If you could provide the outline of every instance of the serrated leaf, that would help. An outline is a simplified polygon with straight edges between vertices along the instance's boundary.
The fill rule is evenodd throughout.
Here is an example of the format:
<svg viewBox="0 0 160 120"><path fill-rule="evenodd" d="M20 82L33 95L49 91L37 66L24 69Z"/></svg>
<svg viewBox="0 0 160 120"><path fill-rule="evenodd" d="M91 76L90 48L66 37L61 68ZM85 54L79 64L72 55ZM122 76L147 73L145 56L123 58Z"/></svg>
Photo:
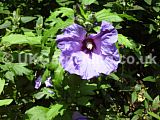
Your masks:
<svg viewBox="0 0 160 120"><path fill-rule="evenodd" d="M74 17L74 13L73 9L64 7L62 7L51 13L51 15L49 16L50 17L45 20L48 21L55 21L56 22L55 20L57 19L57 23L58 21L57 16L61 14L62 14L61 17L63 17L67 16L68 18L73 19Z"/></svg>
<svg viewBox="0 0 160 120"><path fill-rule="evenodd" d="M10 66L8 67L12 68L12 70L16 73L14 74L22 76L23 74L28 75L32 72L32 71L25 67L27 65L23 63L12 63L8 65Z"/></svg>
<svg viewBox="0 0 160 120"><path fill-rule="evenodd" d="M11 71L7 71L5 75L6 78L12 81L14 80L14 73Z"/></svg>
<svg viewBox="0 0 160 120"><path fill-rule="evenodd" d="M38 106L34 107L26 111L25 114L28 116L29 120L46 120L47 117L46 114L47 113L49 109L41 106Z"/></svg>
<svg viewBox="0 0 160 120"><path fill-rule="evenodd" d="M60 87L64 78L63 73L64 75L64 71L63 68L59 65L57 69L56 69L54 73L55 73L54 77L55 76L54 80L54 84L58 87Z"/></svg>
<svg viewBox="0 0 160 120"><path fill-rule="evenodd" d="M54 106L53 104L47 113L47 120L53 120L60 112L63 106L62 104L55 104Z"/></svg>
<svg viewBox="0 0 160 120"><path fill-rule="evenodd" d="M10 46L14 44L28 44L32 45L37 44L41 44L41 36L35 37L29 37L24 35L18 34L13 34L6 36L2 37L2 42L1 40L2 44L4 44Z"/></svg>
<svg viewBox="0 0 160 120"><path fill-rule="evenodd" d="M127 48L134 49L136 48L135 42L134 44L133 41L131 41L126 37L121 34L118 34L118 43L123 45Z"/></svg>
<svg viewBox="0 0 160 120"><path fill-rule="evenodd" d="M2 92L5 84L5 80L0 78L0 95Z"/></svg>
<svg viewBox="0 0 160 120"><path fill-rule="evenodd" d="M156 82L156 79L152 76L148 76L144 78L143 77L143 81Z"/></svg>
<svg viewBox="0 0 160 120"><path fill-rule="evenodd" d="M36 19L36 17L26 16L22 17L21 16L21 21L24 23L30 22L31 21L35 19Z"/></svg>
<svg viewBox="0 0 160 120"><path fill-rule="evenodd" d="M14 100L12 99L3 99L5 100L0 100L0 106L8 105Z"/></svg>
<svg viewBox="0 0 160 120"><path fill-rule="evenodd" d="M82 0L82 4L87 5L91 5L91 4L96 2L96 0Z"/></svg>
<svg viewBox="0 0 160 120"><path fill-rule="evenodd" d="M119 16L117 15L119 14L113 13L112 14L110 9L104 9L100 11L95 14L95 16L98 22L105 20L109 22L120 22L124 20Z"/></svg>

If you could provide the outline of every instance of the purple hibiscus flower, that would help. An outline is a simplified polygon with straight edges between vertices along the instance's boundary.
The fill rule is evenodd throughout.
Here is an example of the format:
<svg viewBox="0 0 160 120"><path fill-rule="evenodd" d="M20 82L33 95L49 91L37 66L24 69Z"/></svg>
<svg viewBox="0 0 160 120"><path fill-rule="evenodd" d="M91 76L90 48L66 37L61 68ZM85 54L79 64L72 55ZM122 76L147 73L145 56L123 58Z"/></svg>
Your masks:
<svg viewBox="0 0 160 120"><path fill-rule="evenodd" d="M57 36L57 43L58 47L61 51L62 52L60 56L60 62L63 68L71 74L75 74L79 75L84 79L89 79L98 76L102 73L107 75L116 70L120 61L120 57L118 53L118 51L115 45L115 41L116 42L118 38L118 34L116 29L109 23L105 21L102 21L100 33L87 35L87 33L83 27L77 24L70 25L70 26L63 30L63 34Z"/></svg>
<svg viewBox="0 0 160 120"><path fill-rule="evenodd" d="M40 75L35 81L35 89L39 89L41 85L42 79L42 77ZM45 82L46 87L52 87L53 86L51 81L51 77L48 77Z"/></svg>
<svg viewBox="0 0 160 120"><path fill-rule="evenodd" d="M45 82L46 87L52 87L53 86L51 82L51 76L50 78L49 76Z"/></svg>
<svg viewBox="0 0 160 120"><path fill-rule="evenodd" d="M39 88L41 85L41 79L42 79L40 75L35 81L35 89L39 89Z"/></svg>
<svg viewBox="0 0 160 120"><path fill-rule="evenodd" d="M86 116L84 116L78 112L76 112L78 111L74 112L72 116L72 120L88 120Z"/></svg>

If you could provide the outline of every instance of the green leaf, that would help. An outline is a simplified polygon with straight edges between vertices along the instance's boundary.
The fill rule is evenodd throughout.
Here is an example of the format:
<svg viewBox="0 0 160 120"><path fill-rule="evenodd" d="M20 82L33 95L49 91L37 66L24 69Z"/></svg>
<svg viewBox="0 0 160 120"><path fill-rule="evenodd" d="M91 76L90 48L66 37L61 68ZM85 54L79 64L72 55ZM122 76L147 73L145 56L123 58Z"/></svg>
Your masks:
<svg viewBox="0 0 160 120"><path fill-rule="evenodd" d="M21 21L24 23L30 22L31 21L35 19L36 19L36 17L26 16L22 17L21 16Z"/></svg>
<svg viewBox="0 0 160 120"><path fill-rule="evenodd" d="M87 5L91 5L91 4L96 2L96 0L82 0L82 4Z"/></svg>
<svg viewBox="0 0 160 120"><path fill-rule="evenodd" d="M160 7L158 5L157 7L153 7L153 8L156 12L160 12Z"/></svg>
<svg viewBox="0 0 160 120"><path fill-rule="evenodd" d="M159 95L153 100L152 105L152 107L157 109L158 107L159 109L160 105Z"/></svg>
<svg viewBox="0 0 160 120"><path fill-rule="evenodd" d="M44 97L46 95L42 92L37 92L39 93L34 94L34 96L36 99L40 99Z"/></svg>
<svg viewBox="0 0 160 120"><path fill-rule="evenodd" d="M116 74L112 73L107 77L109 77L117 81L121 80L120 79Z"/></svg>
<svg viewBox="0 0 160 120"><path fill-rule="evenodd" d="M74 13L73 9L64 7L60 7L62 8L57 9L57 11L51 13L51 15L49 16L50 17L45 20L47 21L59 22L59 19L57 19L57 15L58 17L61 13L62 15L59 17L65 17L65 16L69 18L69 19L73 19L74 17ZM56 20L57 21L55 21L55 20Z"/></svg>
<svg viewBox="0 0 160 120"><path fill-rule="evenodd" d="M0 95L2 92L5 84L5 80L0 78Z"/></svg>
<svg viewBox="0 0 160 120"><path fill-rule="evenodd" d="M137 84L135 86L135 91L140 91L141 89L141 85Z"/></svg>
<svg viewBox="0 0 160 120"><path fill-rule="evenodd" d="M47 117L46 114L47 113L49 109L41 106L38 106L34 107L26 111L25 114L28 116L29 120L46 120Z"/></svg>
<svg viewBox="0 0 160 120"><path fill-rule="evenodd" d="M151 101L153 101L153 100L150 95L149 95L147 91L144 92L144 97Z"/></svg>
<svg viewBox="0 0 160 120"><path fill-rule="evenodd" d="M7 63L6 66L9 70L11 70L17 75L18 75L22 76L23 74L26 75L32 74L30 73L33 72L24 66L28 65L24 63Z"/></svg>
<svg viewBox="0 0 160 120"><path fill-rule="evenodd" d="M7 71L5 75L6 78L12 81L14 80L14 73L11 71Z"/></svg>
<svg viewBox="0 0 160 120"><path fill-rule="evenodd" d="M130 15L126 14L117 14L122 18L127 18L125 19L132 21L130 20L134 21L138 21L136 18Z"/></svg>
<svg viewBox="0 0 160 120"><path fill-rule="evenodd" d="M129 106L124 105L124 107L125 115L129 110Z"/></svg>
<svg viewBox="0 0 160 120"><path fill-rule="evenodd" d="M135 43L132 43L134 42L130 40L126 37L121 34L118 34L118 43L123 45L127 48L131 49L135 49L136 47Z"/></svg>
<svg viewBox="0 0 160 120"><path fill-rule="evenodd" d="M141 115L144 111L144 109L139 109L135 111L134 114L138 114Z"/></svg>
<svg viewBox="0 0 160 120"><path fill-rule="evenodd" d="M68 0L56 0L57 3L62 6L65 6L75 2L76 1Z"/></svg>
<svg viewBox="0 0 160 120"><path fill-rule="evenodd" d="M36 22L36 27L40 27L40 29L43 25L43 17L41 16L40 15Z"/></svg>
<svg viewBox="0 0 160 120"><path fill-rule="evenodd" d="M137 99L137 93L136 92L132 92L131 97L132 105Z"/></svg>
<svg viewBox="0 0 160 120"><path fill-rule="evenodd" d="M97 84L87 84L89 83L83 84L83 82L80 86L80 90L79 88L81 95L94 95L96 93L93 91L97 89Z"/></svg>
<svg viewBox="0 0 160 120"><path fill-rule="evenodd" d="M48 119L46 120L53 120L60 112L63 106L64 105L59 104L55 104L54 106L53 104L47 113L47 117Z"/></svg>
<svg viewBox="0 0 160 120"><path fill-rule="evenodd" d="M148 114L159 120L160 120L160 116L158 115L153 112L147 112Z"/></svg>
<svg viewBox="0 0 160 120"><path fill-rule="evenodd" d="M17 75L24 75L22 74L29 75L31 72L32 71L23 66L26 66L26 64L20 63L16 63L14 64L13 65L13 69Z"/></svg>
<svg viewBox="0 0 160 120"><path fill-rule="evenodd" d="M103 84L99 87L102 89L107 89L112 87L108 84Z"/></svg>
<svg viewBox="0 0 160 120"><path fill-rule="evenodd" d="M54 84L58 87L60 87L64 78L63 73L64 75L64 70L63 69L59 64L58 68L54 71L55 76L54 74L55 78L54 76Z"/></svg>
<svg viewBox="0 0 160 120"><path fill-rule="evenodd" d="M112 14L110 9L104 9L100 11L95 14L95 16L98 22L105 20L109 22L120 22L124 20L119 16L117 15L119 14L113 13Z"/></svg>
<svg viewBox="0 0 160 120"><path fill-rule="evenodd" d="M14 44L26 44L24 43L32 45L37 44L41 44L41 36L35 37L29 37L24 35L18 34L13 34L6 36L2 37L2 42L1 40L2 44L10 45L8 46L10 46Z"/></svg>
<svg viewBox="0 0 160 120"><path fill-rule="evenodd" d="M0 29L2 29L7 28L11 26L11 22L9 21L5 21L4 23L0 25Z"/></svg>
<svg viewBox="0 0 160 120"><path fill-rule="evenodd" d="M5 100L0 100L0 106L8 105L14 100L12 99L3 99Z"/></svg>
<svg viewBox="0 0 160 120"><path fill-rule="evenodd" d="M139 120L139 115L134 115L132 119L130 120Z"/></svg>
<svg viewBox="0 0 160 120"><path fill-rule="evenodd" d="M152 76L148 76L144 78L143 77L143 81L156 82L156 79Z"/></svg>
<svg viewBox="0 0 160 120"><path fill-rule="evenodd" d="M152 0L143 0L149 5L151 5L152 4Z"/></svg>
<svg viewBox="0 0 160 120"><path fill-rule="evenodd" d="M81 105L86 106L86 105L89 101L89 100L93 98L90 97L83 96L77 99L77 104Z"/></svg>
<svg viewBox="0 0 160 120"><path fill-rule="evenodd" d="M147 100L145 100L144 103L145 108L148 109L149 105Z"/></svg>

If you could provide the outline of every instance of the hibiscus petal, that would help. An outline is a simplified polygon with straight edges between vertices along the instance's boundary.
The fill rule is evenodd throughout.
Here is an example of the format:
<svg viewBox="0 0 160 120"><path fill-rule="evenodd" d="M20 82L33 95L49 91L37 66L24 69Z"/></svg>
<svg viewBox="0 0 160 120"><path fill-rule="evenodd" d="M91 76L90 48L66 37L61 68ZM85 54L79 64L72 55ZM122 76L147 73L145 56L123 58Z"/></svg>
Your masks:
<svg viewBox="0 0 160 120"><path fill-rule="evenodd" d="M74 53L69 57L70 56L66 56L63 54L62 53L60 57L60 61L61 63L63 68L71 74L76 74L81 76L83 80L84 79L88 79L92 78L96 76L99 76L99 73L95 71L97 70L93 69L93 65L91 64L93 64L89 54L87 54L81 51L78 52Z"/></svg>
<svg viewBox="0 0 160 120"><path fill-rule="evenodd" d="M86 32L82 26L75 24L71 25L62 31L65 33L61 35L57 35L56 41L57 39L58 48L63 52L61 53L67 54L71 54L73 52L79 51L81 49L82 43L82 42L85 38Z"/></svg>
<svg viewBox="0 0 160 120"><path fill-rule="evenodd" d="M116 70L118 66L119 62L119 55L117 56L116 57L117 53L114 57L112 56L101 56L94 53L92 53L92 68L96 70L96 72L101 73L108 75L112 72Z"/></svg>
<svg viewBox="0 0 160 120"><path fill-rule="evenodd" d="M114 53L116 49L115 45L113 44L117 41L118 37L118 33L116 29L109 23L105 21L102 21L101 28L100 32L96 34L91 34L89 37L93 39L94 39L95 45L96 43L96 49L92 52L100 54L101 52L104 55L113 54L114 54Z"/></svg>

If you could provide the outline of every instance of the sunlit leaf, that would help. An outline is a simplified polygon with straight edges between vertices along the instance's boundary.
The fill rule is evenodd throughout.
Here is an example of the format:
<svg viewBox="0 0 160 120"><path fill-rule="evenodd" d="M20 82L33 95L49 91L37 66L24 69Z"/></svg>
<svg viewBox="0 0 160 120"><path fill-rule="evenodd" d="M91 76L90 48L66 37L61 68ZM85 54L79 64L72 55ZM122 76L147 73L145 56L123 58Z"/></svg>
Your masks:
<svg viewBox="0 0 160 120"><path fill-rule="evenodd" d="M10 34L12 35L2 37L2 42L1 40L2 43L7 45L20 44L30 44L31 45L38 44L42 43L39 41L41 41L41 37L40 36L36 37L29 37L24 35L18 34Z"/></svg>
<svg viewBox="0 0 160 120"><path fill-rule="evenodd" d="M62 6L65 6L75 2L76 1L70 0L56 0L57 3Z"/></svg>
<svg viewBox="0 0 160 120"><path fill-rule="evenodd" d="M0 78L0 95L2 92L5 84L5 80Z"/></svg>
<svg viewBox="0 0 160 120"><path fill-rule="evenodd" d="M101 21L105 20L109 22L120 22L124 20L119 16L117 15L119 14L113 13L112 13L110 9L104 9L100 11L96 13L95 12L95 16L97 20L97 21Z"/></svg>
<svg viewBox="0 0 160 120"><path fill-rule="evenodd" d="M86 5L90 5L95 2L97 1L95 0L82 0L82 4Z"/></svg>
<svg viewBox="0 0 160 120"><path fill-rule="evenodd" d="M137 94L138 93L134 92L131 94L131 98L132 104L137 100Z"/></svg>
<svg viewBox="0 0 160 120"><path fill-rule="evenodd" d="M148 76L144 78L143 77L143 81L156 82L156 79L152 76Z"/></svg>
<svg viewBox="0 0 160 120"><path fill-rule="evenodd" d="M160 120L160 116L158 115L153 112L147 112L148 114L159 120Z"/></svg>
<svg viewBox="0 0 160 120"><path fill-rule="evenodd" d="M152 107L155 108L159 108L160 106L160 104L159 95L153 100L152 105Z"/></svg>
<svg viewBox="0 0 160 120"><path fill-rule="evenodd" d="M47 113L47 116L48 120L53 120L60 112L63 106L64 105L58 104L54 104L56 105L52 105Z"/></svg>
<svg viewBox="0 0 160 120"><path fill-rule="evenodd" d="M11 26L11 22L9 21L5 21L4 23L0 25L0 29L2 29L7 28Z"/></svg>
<svg viewBox="0 0 160 120"><path fill-rule="evenodd" d="M143 0L149 5L151 5L152 4L152 0Z"/></svg>
<svg viewBox="0 0 160 120"><path fill-rule="evenodd" d="M136 47L135 43L127 38L127 37L121 34L118 34L118 43L124 45L126 48L135 49Z"/></svg>
<svg viewBox="0 0 160 120"><path fill-rule="evenodd" d="M47 113L49 109L45 107L41 106L37 106L35 107L34 107L26 111L25 114L28 116L29 120L46 120L47 117L46 114Z"/></svg>
<svg viewBox="0 0 160 120"><path fill-rule="evenodd" d="M144 98L145 96L148 100L153 101L153 100L150 95L149 95L147 91L144 92Z"/></svg>
<svg viewBox="0 0 160 120"><path fill-rule="evenodd" d="M3 99L5 100L0 100L0 106L8 105L14 100L12 99Z"/></svg>
<svg viewBox="0 0 160 120"><path fill-rule="evenodd" d="M37 17L25 16L23 17L21 17L21 21L24 23L30 22L31 21L35 19Z"/></svg>

